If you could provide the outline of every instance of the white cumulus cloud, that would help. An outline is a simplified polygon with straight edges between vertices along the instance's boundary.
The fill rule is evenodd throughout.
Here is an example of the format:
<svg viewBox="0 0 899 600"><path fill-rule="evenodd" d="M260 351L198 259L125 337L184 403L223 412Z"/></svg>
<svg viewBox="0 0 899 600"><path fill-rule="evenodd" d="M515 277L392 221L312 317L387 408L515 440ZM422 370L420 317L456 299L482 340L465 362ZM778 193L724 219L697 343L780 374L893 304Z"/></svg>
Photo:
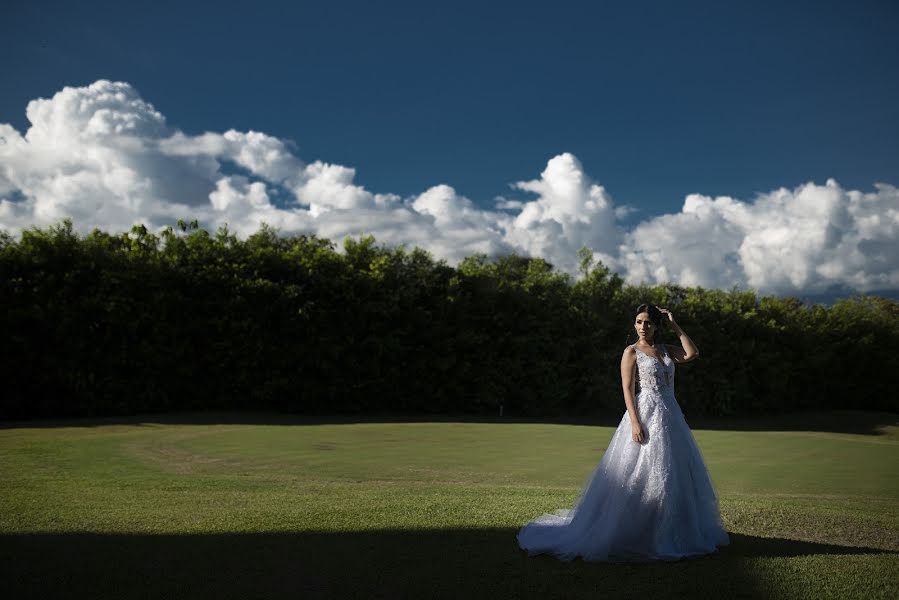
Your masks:
<svg viewBox="0 0 899 600"><path fill-rule="evenodd" d="M808 183L791 190L783 188L758 196L753 202L744 202L728 197L713 198L696 194L687 197L680 213L655 217L640 224L630 231L620 247L616 268L628 274L629 280L653 283L668 281L710 287L746 286L781 294L820 293L835 285L843 285L862 291L899 288L899 190L891 185L875 184L875 192L865 193L844 189L831 179L823 185Z"/></svg>
<svg viewBox="0 0 899 600"><path fill-rule="evenodd" d="M78 230L125 231L138 222L156 231L181 219L197 219L208 229L224 224L240 235L249 235L265 222L285 233L315 233L340 243L344 237L372 233L380 243L418 245L453 264L473 253L496 255L512 253L543 257L559 269L576 274L578 248L585 246L632 284L670 282L708 287L752 286L766 293L817 292L836 284L862 290L899 288L899 191L889 184L876 184L874 193L846 190L833 181L773 191L748 201L727 197L687 196L680 212L647 219L625 232L619 221L636 208L616 204L604 187L587 175L578 158L567 152L551 158L538 178L512 184L518 198L496 197L492 209L484 208L442 183L409 198L370 191L356 183L353 167L300 159L289 142L257 131L187 134L167 124L165 118L128 83L101 80L84 87L66 87L51 98L32 100L25 111L31 125L24 134L0 122L0 228L15 233L32 225L47 226L69 216Z"/></svg>

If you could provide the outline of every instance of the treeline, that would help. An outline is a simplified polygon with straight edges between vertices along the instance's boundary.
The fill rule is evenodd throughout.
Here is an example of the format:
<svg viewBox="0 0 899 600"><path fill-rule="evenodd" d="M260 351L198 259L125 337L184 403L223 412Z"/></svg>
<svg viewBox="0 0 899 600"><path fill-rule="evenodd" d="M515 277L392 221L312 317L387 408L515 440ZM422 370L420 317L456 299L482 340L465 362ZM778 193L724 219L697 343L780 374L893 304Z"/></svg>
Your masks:
<svg viewBox="0 0 899 600"><path fill-rule="evenodd" d="M624 345L633 342L632 312L642 301L668 307L701 350L700 359L677 369L677 396L688 414L745 414L831 408L898 410L899 404L893 386L899 362L899 306L895 301L866 295L843 300L830 307L804 304L795 298L760 297L752 291L687 288L674 285L630 286L583 250L578 281L543 260L512 255L494 259L475 254L453 268L419 248L378 246L372 236L346 240L341 254L331 241L311 235L283 237L266 225L243 241L224 227L213 233L183 222L156 235L139 226L116 236L99 230L80 237L67 219L55 227L26 229L18 239L0 232L0 302L6 316L0 419L207 409L273 409L306 414L402 412L498 414L540 416L581 415L624 411L618 366ZM679 343L670 331L664 341Z"/></svg>

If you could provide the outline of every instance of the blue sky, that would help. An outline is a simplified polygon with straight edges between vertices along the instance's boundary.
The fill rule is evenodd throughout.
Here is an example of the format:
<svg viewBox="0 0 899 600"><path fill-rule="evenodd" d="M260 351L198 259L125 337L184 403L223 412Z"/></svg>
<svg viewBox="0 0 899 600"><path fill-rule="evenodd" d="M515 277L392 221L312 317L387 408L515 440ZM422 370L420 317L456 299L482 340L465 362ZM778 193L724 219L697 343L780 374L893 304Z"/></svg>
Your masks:
<svg viewBox="0 0 899 600"><path fill-rule="evenodd" d="M899 184L899 46L895 38L899 9L894 2L622 2L490 3L366 2L140 3L118 2L52 3L36 1L5 8L0 29L0 54L5 55L0 120L24 135L30 124L24 112L30 100L52 97L66 86L84 87L98 80L125 82L164 117L167 126L189 136L230 130L262 132L285 143L304 164L315 161L355 168L353 184L375 193L411 198L444 183L479 209L492 210L498 196L524 203L545 192L509 187L516 182L536 181L552 159L569 152L586 177L602 186L619 211L614 225L625 238L653 218L680 214L690 193L713 199L724 196L749 204L762 196L812 183L823 189L832 177L842 192L876 193L874 183ZM597 255L650 281L666 277L709 285L768 285L749 272L712 280L701 269L661 270L656 264L638 268L620 249L623 237ZM835 268L815 264L820 281L788 274L767 288L784 291L855 284L829 276ZM892 270L871 282L872 289L892 285ZM16 198L31 193L9 176ZM268 178L266 185L273 200L283 193ZM876 243L895 243L889 231ZM740 261L753 254L741 246ZM533 252L539 243L519 243Z"/></svg>

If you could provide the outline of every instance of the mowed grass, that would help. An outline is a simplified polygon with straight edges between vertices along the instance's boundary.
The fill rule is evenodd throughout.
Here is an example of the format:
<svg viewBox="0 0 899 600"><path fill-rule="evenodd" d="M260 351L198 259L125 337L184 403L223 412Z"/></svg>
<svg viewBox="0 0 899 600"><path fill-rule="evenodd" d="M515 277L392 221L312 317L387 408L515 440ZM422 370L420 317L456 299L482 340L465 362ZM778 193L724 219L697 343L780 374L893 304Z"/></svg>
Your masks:
<svg viewBox="0 0 899 600"><path fill-rule="evenodd" d="M724 597L899 598L899 428L894 423L865 434L778 430L720 430L693 429L718 491L731 545L710 556L668 563L618 565L525 556L514 536L523 524L544 512L570 507L602 455L615 427L497 422L408 422L311 424L270 414L267 424L240 423L242 416L224 416L219 425L150 417L113 425L79 420L52 424L9 424L0 431L0 573L10 597L196 597L200 598L359 597L666 597L715 594ZM844 419L839 412L814 422ZM890 416L872 416L881 426Z"/></svg>

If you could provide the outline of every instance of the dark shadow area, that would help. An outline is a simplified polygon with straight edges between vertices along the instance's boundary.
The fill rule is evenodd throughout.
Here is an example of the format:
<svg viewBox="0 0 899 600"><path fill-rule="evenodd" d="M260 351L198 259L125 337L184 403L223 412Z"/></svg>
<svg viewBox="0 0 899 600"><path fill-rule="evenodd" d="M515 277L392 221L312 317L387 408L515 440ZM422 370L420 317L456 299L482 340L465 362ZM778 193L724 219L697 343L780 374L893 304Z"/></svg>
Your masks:
<svg viewBox="0 0 899 600"><path fill-rule="evenodd" d="M855 546L845 546L779 538L768 538L741 534L729 533L731 543L726 547L721 548L719 553L723 556L732 557L740 556L747 557L787 557L817 555L835 555L880 554L899 555L899 550L879 549Z"/></svg>
<svg viewBox="0 0 899 600"><path fill-rule="evenodd" d="M57 419L10 421L0 422L0 429L21 428L92 427L110 425L170 424L201 425L205 424L306 425L373 423L405 423L448 422L505 424L555 424L616 427L624 414L623 410L619 413L584 417L532 418L512 416L420 414L306 415L273 412L229 411L203 411L152 413L132 415ZM884 426L899 426L899 414L886 412L858 411L847 410L843 411L822 411L747 417L706 417L685 415L690 427L697 430L765 431L809 431L874 435L882 435Z"/></svg>
<svg viewBox="0 0 899 600"><path fill-rule="evenodd" d="M892 551L733 535L731 545L712 555L672 562L617 564L582 561L563 562L546 555L529 557L518 547L515 529L463 529L459 530L380 530L363 532L195 535L9 534L0 536L0 571L7 598L337 598L562 598L583 597L634 598L685 597L754 598L769 596L771 583L752 570L752 557L786 557L807 555L898 554ZM822 584L830 594L839 593L841 579L837 575Z"/></svg>

